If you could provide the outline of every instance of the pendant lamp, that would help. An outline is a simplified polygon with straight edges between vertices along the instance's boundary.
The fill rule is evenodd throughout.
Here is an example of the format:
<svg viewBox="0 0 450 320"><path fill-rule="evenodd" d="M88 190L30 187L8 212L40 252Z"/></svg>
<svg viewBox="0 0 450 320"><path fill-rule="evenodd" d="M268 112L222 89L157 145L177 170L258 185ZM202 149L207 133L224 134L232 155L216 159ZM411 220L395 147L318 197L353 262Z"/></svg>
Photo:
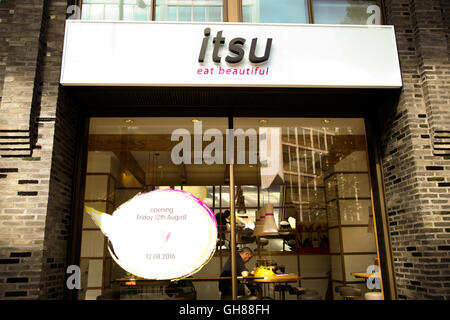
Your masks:
<svg viewBox="0 0 450 320"><path fill-rule="evenodd" d="M263 220L262 225L261 235L278 235L278 230L274 217L274 211L273 204L266 204L263 208L263 210L261 216L264 216Z"/></svg>

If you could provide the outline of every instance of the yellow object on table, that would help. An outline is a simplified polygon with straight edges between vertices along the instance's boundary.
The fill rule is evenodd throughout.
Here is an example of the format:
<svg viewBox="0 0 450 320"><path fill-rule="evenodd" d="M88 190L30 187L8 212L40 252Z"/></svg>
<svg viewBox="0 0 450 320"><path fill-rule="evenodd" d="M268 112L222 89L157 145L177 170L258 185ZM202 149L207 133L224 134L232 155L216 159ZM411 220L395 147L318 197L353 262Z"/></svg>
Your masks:
<svg viewBox="0 0 450 320"><path fill-rule="evenodd" d="M271 268L264 266L259 266L256 270L254 276L257 277L271 277L275 276L275 274L272 270Z"/></svg>

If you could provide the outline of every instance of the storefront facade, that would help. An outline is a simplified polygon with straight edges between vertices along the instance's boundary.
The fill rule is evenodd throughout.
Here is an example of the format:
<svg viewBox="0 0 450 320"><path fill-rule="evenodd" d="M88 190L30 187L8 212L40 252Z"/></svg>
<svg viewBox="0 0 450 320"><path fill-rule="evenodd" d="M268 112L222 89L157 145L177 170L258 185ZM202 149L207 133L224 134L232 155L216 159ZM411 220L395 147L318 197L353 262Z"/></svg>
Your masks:
<svg viewBox="0 0 450 320"><path fill-rule="evenodd" d="M274 260L302 278L298 285L316 290L322 298L340 299L334 287L344 284L367 290L366 282L350 274L365 271L375 257L381 272L384 299L449 299L449 148L450 116L448 110L449 46L448 37L450 7L443 1L382 1L365 1L349 4L344 1L306 1L294 8L281 3L275 11L263 1L212 1L199 6L161 1L118 4L87 0L68 10L67 1L32 2L23 4L3 0L0 4L1 52L0 77L2 121L0 173L1 271L1 298L65 298L94 299L111 287L112 280L123 277L107 253L103 235L83 214L84 204L109 213L137 193L168 187L192 192L218 214L235 207L237 223L242 225L237 240L238 246L251 246L259 259ZM260 142L263 128L279 128L279 170L266 182L259 162L252 161L251 137ZM291 229L285 237L264 235L245 241L245 230L254 229L258 210L271 203L276 224L290 221ZM211 153L211 136L226 139L226 131L232 129L247 133L249 146L243 146L244 161L231 164L216 154L225 150L225 141ZM229 233L225 232L215 255L196 276L217 276L229 254ZM194 156L177 163L173 152L180 140L173 138L178 129L193 137L188 149ZM79 265L83 273L81 290L68 290L66 284L68 265ZM215 282L194 282L197 299L219 299ZM380 18L364 11L369 5L382 7ZM148 298L160 298L156 292L146 292ZM369 21L387 26L364 26ZM336 18L341 7L345 16ZM261 144L253 152L260 156Z"/></svg>

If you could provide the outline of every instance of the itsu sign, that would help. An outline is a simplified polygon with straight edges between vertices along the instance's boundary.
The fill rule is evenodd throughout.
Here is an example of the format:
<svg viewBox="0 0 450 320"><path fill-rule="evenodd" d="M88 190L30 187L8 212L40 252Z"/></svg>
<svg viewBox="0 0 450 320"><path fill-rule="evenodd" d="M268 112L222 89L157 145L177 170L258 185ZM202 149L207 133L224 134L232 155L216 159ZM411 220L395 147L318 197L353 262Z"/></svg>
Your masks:
<svg viewBox="0 0 450 320"><path fill-rule="evenodd" d="M262 24L240 23L159 22L67 20L61 74L61 84L67 86L120 86L217 87L324 88L400 88L402 84L394 26L369 25Z"/></svg>
<svg viewBox="0 0 450 320"><path fill-rule="evenodd" d="M243 47L247 39L240 37L236 37L231 40L228 47L229 51L235 55L230 55L226 56L225 60L227 63L234 64L241 62L244 56L245 52ZM250 52L249 57L250 62L255 63L262 63L266 62L269 58L271 49L272 38L267 38L266 45L264 55L260 57L256 56L256 50L258 38L253 38L251 44ZM222 36L223 31L218 31L212 42L213 42L214 47L212 55L212 60L217 63L221 63L221 58L219 55L219 51L222 45L224 45L226 38ZM199 62L203 63L205 59L205 55L206 51L209 41L209 37L211 32L211 28L204 28L204 34L205 36L203 40L198 60Z"/></svg>
<svg viewBox="0 0 450 320"><path fill-rule="evenodd" d="M211 28L204 28L204 34L198 58L198 62L202 64L209 62L206 53L209 45L212 41L212 51L210 59L215 63L218 64L222 63L221 49L225 44L226 39L222 30L217 32L211 41L210 37L211 33ZM216 74L239 75L268 75L269 68L252 67L250 68L225 68L221 66L216 67L202 67L197 70L197 74L213 75ZM244 45L247 40L242 37L235 37L228 42L228 54L224 58L225 62L230 65L236 66L242 61L245 55ZM265 63L269 60L272 43L272 38L267 38L263 55L257 55L258 38L252 38L248 58L251 63L261 65Z"/></svg>

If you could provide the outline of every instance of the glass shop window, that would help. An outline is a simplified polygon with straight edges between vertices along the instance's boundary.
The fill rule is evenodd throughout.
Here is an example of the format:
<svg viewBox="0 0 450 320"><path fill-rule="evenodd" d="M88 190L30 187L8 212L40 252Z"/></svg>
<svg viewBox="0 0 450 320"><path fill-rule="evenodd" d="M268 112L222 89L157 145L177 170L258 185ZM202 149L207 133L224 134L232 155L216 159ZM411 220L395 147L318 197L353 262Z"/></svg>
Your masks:
<svg viewBox="0 0 450 320"><path fill-rule="evenodd" d="M171 140L172 132L177 129L184 128L194 136L194 123L201 122L203 131L213 128L219 130L224 134L228 123L227 118L106 118L92 118L90 122L85 193L84 200L85 205L105 213L111 214L121 205L139 193L168 188L189 191L216 212L229 208L229 186L225 185L226 165L193 164L176 164L172 163L171 150L180 142ZM108 241L87 213L84 213L83 220L80 259L80 267L82 271L82 288L79 292L79 299L95 299L113 292L122 299L149 299L194 298L206 299L210 292L217 294L217 283L205 284L216 288L203 289L204 283L196 283L194 291L192 286L176 286L168 281L154 282L159 285L136 286L122 286L117 280L135 276L119 266L110 255ZM220 273L220 258L213 257L202 273L217 277ZM194 143L190 154L194 157Z"/></svg>
<svg viewBox="0 0 450 320"><path fill-rule="evenodd" d="M83 0L82 5L82 11L81 20L114 20L137 21L147 21L151 20L151 0Z"/></svg>
<svg viewBox="0 0 450 320"><path fill-rule="evenodd" d="M339 293L340 286L354 287L358 299L364 299L364 294L370 291L381 291L380 286L369 285L363 275L378 269L379 261L367 150L364 119L278 118L234 118L234 191L236 223L236 244L238 249L250 246L255 257L246 264L249 270L267 269L274 274L289 274L300 276L300 280L290 284L292 290L285 289L283 297L290 300L303 299L293 288L300 287L309 289L322 299L345 299L345 293ZM220 299L217 278L230 255L231 231L231 218L221 219L226 211L231 209L230 166L226 163L206 163L174 164L171 153L178 141L170 140L173 130L183 128L195 135L195 128L201 124L202 135L211 128L223 135L223 143L218 147L226 154L226 131L229 123L227 118L90 118L86 180L84 201L85 205L109 214L138 193L167 188L183 190L191 193L210 207L221 224L218 230L216 250L211 259L184 284L167 281L155 281L144 285L131 281L131 285L125 285L122 280L134 279L134 275L121 268L110 255L106 238L86 212L83 216L80 261L82 275L79 299L93 299L113 295L115 299L196 299L201 300ZM265 290L267 296L278 297L279 286L268 286ZM202 146L205 151L210 142L203 140Z"/></svg>
<svg viewBox="0 0 450 320"><path fill-rule="evenodd" d="M370 18L381 12L373 6L378 6L378 1L374 0L313 0L312 3L313 7L314 19L314 24L353 24L357 25L372 24L380 24L380 20L375 20Z"/></svg>
<svg viewBox="0 0 450 320"><path fill-rule="evenodd" d="M186 21L209 22L223 22L223 0L83 0L82 5L82 20L113 20L136 21L148 21L152 20L152 10L154 10L154 20L159 21Z"/></svg>
<svg viewBox="0 0 450 320"><path fill-rule="evenodd" d="M156 0L155 11L155 21L184 21L207 22L223 22L223 0Z"/></svg>
<svg viewBox="0 0 450 320"><path fill-rule="evenodd" d="M309 1L305 0L242 0L242 12L243 22L258 23L294 23L307 24L311 20L316 24L353 24L357 25L374 24L381 24L381 9L377 0L313 0Z"/></svg>
<svg viewBox="0 0 450 320"><path fill-rule="evenodd" d="M236 190L237 241L239 246L250 246L257 254L255 266L273 262L281 272L301 275L301 286L317 291L322 299L343 299L346 293L339 293L339 286L349 286L362 300L367 292L376 290L367 284L367 278L360 278L368 270L378 270L378 250L374 227L374 219L365 130L363 119L340 119L234 118L234 127L245 131L254 129L258 134L259 154L271 154L270 161L274 164L265 172L261 157L258 164L236 164L235 172ZM264 138L271 144L270 151L261 150L264 143ZM246 150L246 157L250 156L252 150L249 144ZM302 298L294 295L287 299Z"/></svg>
<svg viewBox="0 0 450 320"><path fill-rule="evenodd" d="M242 6L243 22L260 23L302 23L304 24L309 23L308 12L308 5L307 0L242 0Z"/></svg>

